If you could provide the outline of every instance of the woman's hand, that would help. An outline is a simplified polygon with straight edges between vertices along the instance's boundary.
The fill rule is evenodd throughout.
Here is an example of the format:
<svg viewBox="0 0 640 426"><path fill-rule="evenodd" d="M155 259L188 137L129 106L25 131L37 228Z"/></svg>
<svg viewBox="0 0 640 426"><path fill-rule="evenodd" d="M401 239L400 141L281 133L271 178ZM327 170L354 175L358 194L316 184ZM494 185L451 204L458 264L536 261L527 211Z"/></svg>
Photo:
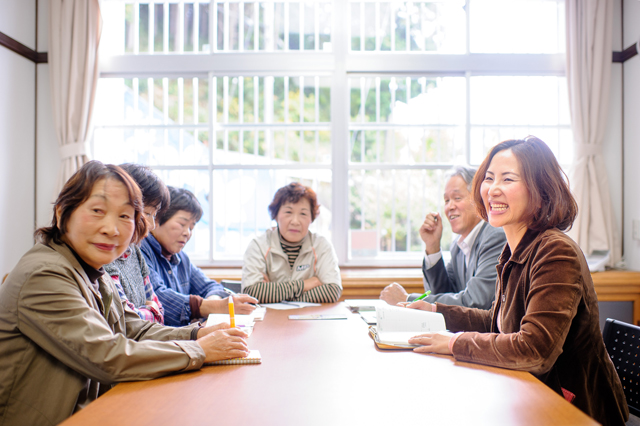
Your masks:
<svg viewBox="0 0 640 426"><path fill-rule="evenodd" d="M449 343L454 334L446 331L442 331L435 333L427 333L410 338L408 342L415 345L416 344L421 346L413 349L414 352L425 353L433 353L451 355L452 353L449 348Z"/></svg>
<svg viewBox="0 0 640 426"><path fill-rule="evenodd" d="M221 330L229 329L230 327L229 323L223 322L225 323L214 324L216 325L205 327L201 327L198 331L197 335L197 339L199 339L203 337L216 331Z"/></svg>
<svg viewBox="0 0 640 426"><path fill-rule="evenodd" d="M200 309L201 315L206 318L210 313L229 313L229 308L228 306L229 302L228 298L222 299L216 296L214 296L203 300ZM235 314L250 314L257 307L252 304L258 304L258 300L246 294L237 294L232 296L234 301Z"/></svg>
<svg viewBox="0 0 640 426"><path fill-rule="evenodd" d="M408 302L404 302L398 303L399 306L406 307L412 309L416 309L430 312L434 312L433 307L434 305L430 303L421 300L421 301Z"/></svg>
<svg viewBox="0 0 640 426"><path fill-rule="evenodd" d="M229 328L225 329L219 329L200 338L196 342L201 346L204 351L206 356L204 362L207 363L219 360L248 356L249 352L246 341L247 335L246 333L236 328Z"/></svg>
<svg viewBox="0 0 640 426"><path fill-rule="evenodd" d="M310 290L323 284L318 278L314 276L308 279L304 280L304 287L303 291L305 292Z"/></svg>
<svg viewBox="0 0 640 426"><path fill-rule="evenodd" d="M255 310L258 300L251 296L246 294L236 294L229 297L233 297L235 312L237 314L244 315L249 314ZM228 299L224 299L227 303L227 313L228 311Z"/></svg>

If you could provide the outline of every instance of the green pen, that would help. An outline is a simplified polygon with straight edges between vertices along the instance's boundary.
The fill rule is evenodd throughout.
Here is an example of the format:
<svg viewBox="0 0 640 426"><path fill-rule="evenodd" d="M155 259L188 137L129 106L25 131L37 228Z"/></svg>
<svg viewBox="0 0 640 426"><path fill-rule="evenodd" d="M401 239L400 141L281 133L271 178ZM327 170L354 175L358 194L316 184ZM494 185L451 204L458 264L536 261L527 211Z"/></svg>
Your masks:
<svg viewBox="0 0 640 426"><path fill-rule="evenodd" d="M429 289L428 291L421 295L415 299L414 298L413 302L421 300L429 295L431 292Z"/></svg>

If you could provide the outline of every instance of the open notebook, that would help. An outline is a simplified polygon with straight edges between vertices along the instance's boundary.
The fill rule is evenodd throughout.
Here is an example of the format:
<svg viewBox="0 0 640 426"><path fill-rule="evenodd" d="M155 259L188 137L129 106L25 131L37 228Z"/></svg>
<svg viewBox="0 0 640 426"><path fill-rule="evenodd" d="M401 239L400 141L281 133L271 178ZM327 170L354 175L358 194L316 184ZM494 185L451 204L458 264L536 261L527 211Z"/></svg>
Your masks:
<svg viewBox="0 0 640 426"><path fill-rule="evenodd" d="M376 342L386 345L402 347L415 347L407 342L411 337L428 332L437 332L446 330L445 320L442 314L437 313L399 307L389 305L376 307L377 326L374 330L372 336Z"/></svg>

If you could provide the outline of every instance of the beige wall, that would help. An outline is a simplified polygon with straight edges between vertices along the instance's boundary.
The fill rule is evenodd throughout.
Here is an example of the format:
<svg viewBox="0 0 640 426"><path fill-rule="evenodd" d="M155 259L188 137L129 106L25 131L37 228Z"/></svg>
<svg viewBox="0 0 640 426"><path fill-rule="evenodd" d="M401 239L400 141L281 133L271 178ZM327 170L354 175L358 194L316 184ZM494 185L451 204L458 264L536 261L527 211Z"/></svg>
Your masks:
<svg viewBox="0 0 640 426"><path fill-rule="evenodd" d="M24 252L33 245L32 235L34 228L34 205L35 183L34 179L35 131L35 112L36 108L35 89L36 66L33 62L5 48L0 47L0 279L12 269ZM35 16L35 0L3 0L0 16L0 31L35 50L36 27Z"/></svg>

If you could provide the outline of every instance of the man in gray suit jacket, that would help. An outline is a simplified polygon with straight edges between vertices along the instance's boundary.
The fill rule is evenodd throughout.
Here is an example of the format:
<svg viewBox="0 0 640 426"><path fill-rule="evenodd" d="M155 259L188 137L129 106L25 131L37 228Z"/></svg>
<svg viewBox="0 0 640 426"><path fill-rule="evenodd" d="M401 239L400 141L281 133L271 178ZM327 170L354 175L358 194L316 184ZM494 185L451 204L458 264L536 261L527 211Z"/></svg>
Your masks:
<svg viewBox="0 0 640 426"><path fill-rule="evenodd" d="M503 230L499 228L494 228L477 216L471 202L470 191L475 170L467 167L456 167L448 173L444 197L445 203L444 210L453 230L458 236L451 244L451 259L445 268L440 245L443 227L439 212L429 213L420 229L420 234L426 246L422 268L423 270L425 291L430 290L431 294L422 300L432 303L437 302L452 305L458 305L483 309L489 309L495 297L495 286L497 275L496 266L506 240ZM391 304L414 300L419 294L407 294L403 287L393 282L382 291L380 298Z"/></svg>

